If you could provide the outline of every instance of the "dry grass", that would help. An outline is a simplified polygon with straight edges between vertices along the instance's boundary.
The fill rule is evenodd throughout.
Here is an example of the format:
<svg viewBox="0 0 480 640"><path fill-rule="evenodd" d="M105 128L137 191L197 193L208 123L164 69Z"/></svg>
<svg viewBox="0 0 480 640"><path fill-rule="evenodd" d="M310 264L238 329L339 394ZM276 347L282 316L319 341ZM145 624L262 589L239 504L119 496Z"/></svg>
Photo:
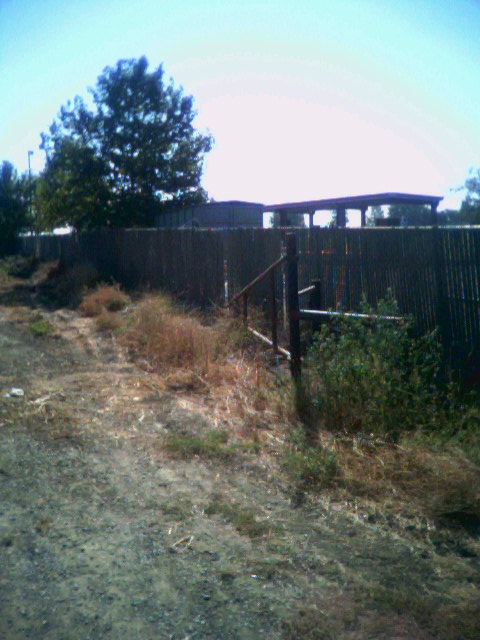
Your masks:
<svg viewBox="0 0 480 640"><path fill-rule="evenodd" d="M214 417L220 422L238 430L245 437L253 437L258 429L273 428L294 418L295 414L289 377L283 378L268 369L262 349L252 343L241 325L236 321L220 314L206 323L198 313L176 308L171 300L162 294L142 299L128 316L126 327L120 332L119 339L134 359L147 370L161 375L167 388L173 391L200 395L211 403Z"/></svg>
<svg viewBox="0 0 480 640"><path fill-rule="evenodd" d="M53 303L57 306L68 306L73 308L77 308L85 295L85 291L92 288L98 283L99 275L96 269L90 263L80 264L71 268L67 268L57 262L50 270L47 278L42 284L42 290L43 294L48 300L50 304Z"/></svg>
<svg viewBox="0 0 480 640"><path fill-rule="evenodd" d="M320 437L321 447L335 456L337 471L335 478L337 490L345 496L352 496L374 506L376 511L384 516L388 511L400 516L420 517L444 527L461 527L466 530L480 530L480 470L462 450L445 447L442 451L437 451L427 444L405 440L401 445L393 445L379 441L354 438L336 438L324 432Z"/></svg>
<svg viewBox="0 0 480 640"><path fill-rule="evenodd" d="M240 534L253 538L261 538L272 533L274 527L270 521L262 521L251 508L240 504L232 500L230 496L225 496L219 493L211 496L210 502L205 509L206 516L221 516L235 528Z"/></svg>
<svg viewBox="0 0 480 640"><path fill-rule="evenodd" d="M170 299L162 295L144 297L126 317L126 326L119 332L119 339L127 348L133 358L147 370L159 374L166 388L177 393L198 396L209 408L209 414L215 424L228 429L229 435L260 443L274 440L276 450L284 453L284 467L295 486L294 491L324 491L373 505L377 513L397 512L425 518L444 526L476 527L480 522L480 470L460 449L443 447L441 453L422 440L416 441L407 434L401 444L393 445L374 437L336 436L329 432L319 432L317 442L300 443L292 441L292 431L298 428L299 420L294 405L294 393L289 377L269 369L261 351L252 345L240 326L230 319L220 316L207 325L197 313L176 308ZM171 444L182 449L193 446L191 441Z"/></svg>
<svg viewBox="0 0 480 640"><path fill-rule="evenodd" d="M114 332L118 330L122 325L122 321L117 314L109 311L102 311L95 319L95 324L97 331L110 332Z"/></svg>
<svg viewBox="0 0 480 640"><path fill-rule="evenodd" d="M99 285L95 290L87 294L83 299L78 310L86 317L97 317L107 313L111 313L123 310L131 302L129 296L122 292L118 286L103 285Z"/></svg>

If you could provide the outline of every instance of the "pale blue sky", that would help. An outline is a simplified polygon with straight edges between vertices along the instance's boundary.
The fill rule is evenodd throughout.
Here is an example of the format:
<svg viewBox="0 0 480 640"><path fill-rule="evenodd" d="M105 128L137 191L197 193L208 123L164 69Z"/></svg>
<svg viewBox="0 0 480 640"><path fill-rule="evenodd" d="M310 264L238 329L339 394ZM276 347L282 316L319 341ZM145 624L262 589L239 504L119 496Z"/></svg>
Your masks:
<svg viewBox="0 0 480 640"><path fill-rule="evenodd" d="M63 103L77 95L85 96L105 66L113 66L120 59L147 56L152 69L163 62L166 74L195 98L198 128L211 131L216 143L206 162L203 183L214 199L241 199L268 203L389 191L406 191L446 196L444 207L456 203L449 190L463 182L470 167L480 167L480 1L476 0L224 0L0 0L0 160L9 159L21 172L27 168L27 150L33 149L32 168L36 173L42 169L45 155L38 149L41 131L45 132Z"/></svg>

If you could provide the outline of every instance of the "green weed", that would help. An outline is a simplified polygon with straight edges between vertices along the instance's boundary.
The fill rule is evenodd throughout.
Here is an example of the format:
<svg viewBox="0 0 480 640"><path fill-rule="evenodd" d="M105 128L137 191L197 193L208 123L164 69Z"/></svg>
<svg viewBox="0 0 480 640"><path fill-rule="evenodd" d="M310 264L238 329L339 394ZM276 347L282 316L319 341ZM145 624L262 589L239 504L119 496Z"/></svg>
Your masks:
<svg viewBox="0 0 480 640"><path fill-rule="evenodd" d="M28 326L32 334L36 337L42 337L50 335L56 331L53 325L45 319L40 318L30 322Z"/></svg>
<svg viewBox="0 0 480 640"><path fill-rule="evenodd" d="M387 435L396 440L402 431L415 429L442 419L438 399L437 379L440 363L440 351L435 334L416 339L411 337L409 321L369 320L349 318L336 323L334 331L324 326L310 348L306 361L306 393L310 399L312 412L319 424L332 431L351 433L371 433ZM372 308L363 302L362 312L383 316L399 315L394 301L391 297Z"/></svg>
<svg viewBox="0 0 480 640"><path fill-rule="evenodd" d="M228 434L223 430L210 430L205 435L189 434L168 434L165 438L162 445L164 451L174 458L187 459L196 456L209 459L214 458L226 459L234 455L235 451L235 446L228 443Z"/></svg>
<svg viewBox="0 0 480 640"><path fill-rule="evenodd" d="M205 509L206 515L220 515L230 522L241 535L246 535L251 538L257 538L262 537L270 532L273 526L269 523L259 522L256 517L255 513L252 509L242 506L237 503L231 501L227 501L221 494L214 495Z"/></svg>
<svg viewBox="0 0 480 640"><path fill-rule="evenodd" d="M311 491L316 492L326 487L336 485L341 475L336 453L320 443L312 444L309 435L299 430L293 430L288 436L281 463L292 485L294 502L297 507L303 502L305 491Z"/></svg>

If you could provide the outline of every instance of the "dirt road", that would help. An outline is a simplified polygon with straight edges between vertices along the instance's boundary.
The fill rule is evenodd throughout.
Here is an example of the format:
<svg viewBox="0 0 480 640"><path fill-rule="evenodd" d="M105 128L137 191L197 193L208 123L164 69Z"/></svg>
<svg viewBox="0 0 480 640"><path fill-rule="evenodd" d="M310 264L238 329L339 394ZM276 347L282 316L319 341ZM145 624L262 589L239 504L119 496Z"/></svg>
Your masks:
<svg viewBox="0 0 480 640"><path fill-rule="evenodd" d="M70 310L48 311L30 306L28 296L4 290L0 299L0 633L1 639L137 639L366 638L409 638L458 637L432 627L430 618L414 610L416 601L426 601L425 609L443 606L452 594L479 587L479 557L458 557L453 563L407 535L403 538L386 523L379 523L361 510L320 497L300 508L292 507L291 493L283 480L274 448L260 454L239 452L226 463L199 459L170 460L161 449L162 438L168 433L198 433L213 426L210 408L194 397L166 394L156 379L128 362L111 337L96 334L91 321ZM232 516L229 505L234 505L246 516L243 524ZM35 323L52 328L40 336ZM10 395L12 388L23 389L24 396Z"/></svg>

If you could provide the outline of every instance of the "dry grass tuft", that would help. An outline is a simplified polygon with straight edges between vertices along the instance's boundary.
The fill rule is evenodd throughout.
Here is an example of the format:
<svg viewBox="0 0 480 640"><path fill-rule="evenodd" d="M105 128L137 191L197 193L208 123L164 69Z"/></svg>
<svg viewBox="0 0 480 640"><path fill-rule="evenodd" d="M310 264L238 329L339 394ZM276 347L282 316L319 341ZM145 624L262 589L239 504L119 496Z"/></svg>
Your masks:
<svg viewBox="0 0 480 640"><path fill-rule="evenodd" d="M142 299L128 317L127 325L118 338L127 349L131 356L147 370L162 375L167 388L180 393L193 393L205 396L213 404L214 417L240 431L242 436L255 438L257 429L272 428L281 421L294 418L295 413L291 391L291 383L288 377L280 379L276 373L269 370L264 358L262 349L252 343L238 322L220 315L206 324L201 316L196 312L176 308L171 300L162 294Z"/></svg>
<svg viewBox="0 0 480 640"><path fill-rule="evenodd" d="M119 318L117 314L107 311L103 311L97 316L95 320L95 324L97 331L106 332L115 332L121 327L122 323L121 319Z"/></svg>
<svg viewBox="0 0 480 640"><path fill-rule="evenodd" d="M321 445L334 454L338 467L338 485L350 494L376 503L381 512L387 503L396 505L396 509L427 518L443 526L452 527L460 526L467 530L480 530L480 469L459 450L445 448L441 453L423 443L414 443L406 441L400 446L359 438L335 438L328 434L324 434Z"/></svg>
<svg viewBox="0 0 480 640"><path fill-rule="evenodd" d="M208 368L209 361L215 353L216 333L209 327L202 326L197 318L188 316L174 309L173 304L164 296L150 296L139 303L130 319L129 324L123 335L122 341L133 355L142 359L150 370L160 372L174 368L179 369L194 369L205 372Z"/></svg>
<svg viewBox="0 0 480 640"><path fill-rule="evenodd" d="M119 286L100 285L95 290L84 297L80 305L79 309L82 314L87 317L97 317L109 313L113 313L125 309L130 303L130 299L128 295L120 291Z"/></svg>

